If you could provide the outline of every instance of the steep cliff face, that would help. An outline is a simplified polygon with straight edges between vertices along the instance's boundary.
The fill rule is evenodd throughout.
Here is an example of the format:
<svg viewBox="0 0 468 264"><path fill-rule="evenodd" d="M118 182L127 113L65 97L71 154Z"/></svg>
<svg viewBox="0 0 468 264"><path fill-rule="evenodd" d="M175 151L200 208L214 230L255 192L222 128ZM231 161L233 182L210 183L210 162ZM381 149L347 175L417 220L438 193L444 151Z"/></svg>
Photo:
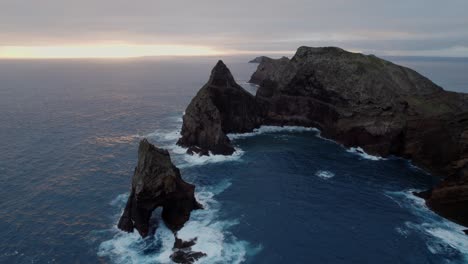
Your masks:
<svg viewBox="0 0 468 264"><path fill-rule="evenodd" d="M412 70L372 56L348 52L338 48L317 48L301 47L289 62L271 60L261 63L251 79L260 86L256 100L264 105L264 124L291 124L320 127L324 136L334 139L347 146L362 146L367 152L384 156L391 154L411 159L420 166L442 175L452 175L457 171L455 167L465 162L467 140L462 136L468 127L467 116L468 104L467 95L445 91L423 76ZM444 142L444 144L434 144L434 142Z"/></svg>
<svg viewBox="0 0 468 264"><path fill-rule="evenodd" d="M150 228L149 223L152 212L158 207L162 207L162 217L166 225L175 232L181 228L189 219L191 211L201 207L194 197L194 185L187 183L182 179L178 168L173 165L170 158L169 153L165 150L157 148L144 139L140 143L138 153L138 162L132 180L131 192L127 204L118 224L118 228L127 232L132 232L136 228L142 237L146 237L149 233Z"/></svg>
<svg viewBox="0 0 468 264"><path fill-rule="evenodd" d="M218 61L212 71L208 82L200 90L192 100L187 108L183 117L183 124L180 138L177 144L189 148L190 153L196 152L202 154L208 154L209 151L214 154L230 155L235 151L226 135L228 133L240 133L247 132L252 130L260 125L260 121L258 117L258 108L255 102L255 98L236 83L230 71L222 61Z"/></svg>
<svg viewBox="0 0 468 264"><path fill-rule="evenodd" d="M430 190L414 194L425 199L427 206L441 215L453 221L468 227L468 166L464 166L457 174L449 176ZM468 229L464 232L468 234Z"/></svg>
<svg viewBox="0 0 468 264"><path fill-rule="evenodd" d="M320 127L325 137L331 138L347 146L360 146L370 153L384 156L394 155L410 159L417 165L445 178L442 182L423 195L427 200L428 206L440 214L464 225L468 226L468 184L467 179L468 153L468 95L445 91L417 72L373 56L347 52L338 48L318 48L300 47L291 61L263 60L250 80L260 86L256 100L264 105L264 124L293 124Z"/></svg>
<svg viewBox="0 0 468 264"><path fill-rule="evenodd" d="M263 59L250 81L260 86L254 99L235 83L229 72L216 86L208 83L192 101L186 111L180 144L187 147L196 146L207 151L222 154L231 154L233 149L225 134L235 132L248 132L260 125L295 125L321 128L323 136L333 139L349 147L362 147L367 153L384 156L394 155L410 159L417 165L447 179L435 188L432 195L427 194L429 205L436 211L461 223L467 223L466 213L459 213L460 210L468 211L467 188L463 176L458 176L468 163L468 95L445 91L425 77L410 69L373 56L350 52L334 47L320 48L300 47L292 59ZM225 87L235 87L234 92L229 93ZM206 127L215 128L216 132L208 132ZM441 207L457 209L443 211ZM223 151L219 151L218 145L224 146ZM223 73L228 71L223 64ZM220 145L218 138L222 139ZM452 212L450 217L448 211Z"/></svg>

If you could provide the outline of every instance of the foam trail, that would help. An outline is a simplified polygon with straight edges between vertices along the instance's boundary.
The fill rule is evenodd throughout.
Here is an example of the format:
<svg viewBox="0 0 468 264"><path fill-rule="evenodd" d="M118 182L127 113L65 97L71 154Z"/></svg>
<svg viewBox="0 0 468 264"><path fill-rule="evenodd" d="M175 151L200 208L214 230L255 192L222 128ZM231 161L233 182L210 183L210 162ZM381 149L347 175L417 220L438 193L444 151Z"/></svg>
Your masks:
<svg viewBox="0 0 468 264"><path fill-rule="evenodd" d="M352 147L348 149L347 148L347 153L348 152L359 155L361 158L376 161L382 160L386 160L385 158L378 156L371 155L366 153L361 147Z"/></svg>
<svg viewBox="0 0 468 264"><path fill-rule="evenodd" d="M285 132L309 132L311 131L318 132L320 131L316 128L307 127L295 126L261 126L261 127L256 129L255 128L253 132L244 133L240 134L228 134L227 136L232 140L250 137L262 134L269 134Z"/></svg>
<svg viewBox="0 0 468 264"><path fill-rule="evenodd" d="M419 223L411 222L405 222L404 227L397 227L396 231L406 237L411 232L416 232L424 237L426 241L426 245L429 251L433 254L438 254L452 256L456 253L455 255L462 259L463 263L468 263L468 236L463 233L464 227L443 218L432 211L425 205L425 200L415 196L413 192L418 190L407 190L409 191L393 192L387 192L386 195L394 201L399 204L400 207L406 208L416 215L420 221ZM452 258L448 263L455 263Z"/></svg>
<svg viewBox="0 0 468 264"><path fill-rule="evenodd" d="M240 149L236 149L236 151L231 155L215 155L210 153L210 155L208 156L204 156L194 155L184 154L183 158L185 162L185 164L181 164L180 167L185 168L183 167L197 166L204 165L210 163L217 163L231 161L241 161L241 158L244 153L245 152Z"/></svg>
<svg viewBox="0 0 468 264"><path fill-rule="evenodd" d="M315 175L321 178L326 180L334 177L335 175L335 174L329 171L320 170L316 172Z"/></svg>

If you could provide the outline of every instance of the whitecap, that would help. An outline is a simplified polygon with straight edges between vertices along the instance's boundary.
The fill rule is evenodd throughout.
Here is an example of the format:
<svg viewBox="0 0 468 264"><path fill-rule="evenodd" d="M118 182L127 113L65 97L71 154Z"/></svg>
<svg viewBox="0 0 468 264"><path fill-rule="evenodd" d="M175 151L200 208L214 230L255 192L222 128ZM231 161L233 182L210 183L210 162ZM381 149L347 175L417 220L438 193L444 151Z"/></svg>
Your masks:
<svg viewBox="0 0 468 264"><path fill-rule="evenodd" d="M98 249L98 256L103 257L108 257L113 263L122 264L135 264L140 263L144 264L148 263L172 263L169 257L172 253L172 247L174 243L174 238L171 231L162 225L158 227L153 238L142 239L137 232L131 233L126 233L121 231L116 228L113 228L114 236L112 239L102 242ZM159 248L159 250L152 250L152 248Z"/></svg>
<svg viewBox="0 0 468 264"><path fill-rule="evenodd" d="M236 149L234 153L231 155L217 155L210 153L210 155L198 155L196 154L192 155L188 154L184 154L183 157L184 163L178 165L182 168L194 166L198 166L207 164L212 163L218 163L231 161L241 161L241 158L244 153L244 151L240 149Z"/></svg>
<svg viewBox="0 0 468 264"><path fill-rule="evenodd" d="M348 149L347 148L347 153L348 152L359 155L361 158L376 161L382 160L386 160L385 158L378 156L371 155L367 153L360 147L352 147Z"/></svg>
<svg viewBox="0 0 468 264"><path fill-rule="evenodd" d="M128 199L129 195L129 193L124 193L126 194L121 194L119 195L114 199L110 202L110 205L115 206L119 206L126 203Z"/></svg>
<svg viewBox="0 0 468 264"><path fill-rule="evenodd" d="M175 142L180 136L180 129L159 129L147 134L139 137L143 138L147 138L152 139L158 142Z"/></svg>
<svg viewBox="0 0 468 264"><path fill-rule="evenodd" d="M334 177L335 175L335 174L329 171L321 170L320 170L315 173L316 176L326 180Z"/></svg>
<svg viewBox="0 0 468 264"><path fill-rule="evenodd" d="M147 138L158 147L166 149L171 153L172 158L175 165L181 168L204 165L211 163L216 163L236 161L240 161L244 151L238 148L235 151L232 155L217 155L210 153L210 155L199 155L195 154L193 155L187 154L187 148L182 147L176 144L178 139L180 138L180 133L181 129L180 128L168 129L158 129L152 132L145 135L139 135L139 138Z"/></svg>
<svg viewBox="0 0 468 264"><path fill-rule="evenodd" d="M401 207L406 208L416 215L419 221L420 222L414 222L408 221L404 223L404 227L397 227L402 230L401 234L406 236L411 230L420 234L426 240L426 246L431 253L452 256L454 252L458 253L462 257L464 261L468 261L468 236L463 233L464 227L443 218L432 211L425 205L425 200L412 194L415 190L407 190L409 191L393 192L386 192L386 195L394 201Z"/></svg>
<svg viewBox="0 0 468 264"><path fill-rule="evenodd" d="M261 127L256 129L255 128L253 132L243 133L236 133L228 134L227 136L232 140L250 137L262 134L269 134L287 132L291 133L294 132L309 132L311 131L318 132L320 131L316 128L309 127L293 126L261 126Z"/></svg>

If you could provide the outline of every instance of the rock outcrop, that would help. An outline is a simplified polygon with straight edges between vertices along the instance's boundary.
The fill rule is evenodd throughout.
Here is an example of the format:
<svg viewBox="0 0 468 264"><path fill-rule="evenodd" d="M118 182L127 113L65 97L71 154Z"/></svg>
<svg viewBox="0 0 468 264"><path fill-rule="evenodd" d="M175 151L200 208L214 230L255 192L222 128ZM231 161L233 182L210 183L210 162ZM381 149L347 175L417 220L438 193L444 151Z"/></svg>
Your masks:
<svg viewBox="0 0 468 264"><path fill-rule="evenodd" d="M230 155L235 151L226 135L228 133L241 133L251 131L259 126L260 122L259 117L258 108L255 102L255 97L236 83L230 71L222 61L218 61L212 71L208 82L200 90L190 103L187 108L183 117L182 136L177 143L184 147L188 147L190 154L194 152L207 155L209 151L214 154Z"/></svg>
<svg viewBox="0 0 468 264"><path fill-rule="evenodd" d="M347 52L338 48L317 48L301 47L289 62L274 60L266 61L260 64L251 81L260 85L256 100L267 109L263 116L265 124L289 124L319 127L322 131L322 135L335 140L349 147L361 146L368 153L384 156L393 155L410 159L417 165L445 179L426 194L428 206L438 213L463 225L468 225L468 186L466 169L468 165L468 95L445 91L425 77L408 68L397 65L374 56Z"/></svg>
<svg viewBox="0 0 468 264"><path fill-rule="evenodd" d="M173 248L174 253L170 256L172 260L176 263L193 263L199 259L206 256L206 254L201 252L196 252L192 251L192 247L196 244L197 239L193 239L189 241L184 241L178 238L176 238Z"/></svg>
<svg viewBox="0 0 468 264"><path fill-rule="evenodd" d="M128 199L126 206L118 224L118 228L127 232L133 232L135 228L143 238L149 234L150 228L150 220L152 212L158 207L162 207L162 218L168 228L175 232L181 228L189 219L191 211L196 209L200 209L201 205L196 200L194 194L195 186L186 182L182 179L178 168L173 165L167 150L160 149L151 144L144 138L140 143L138 153L138 163L135 169L132 181L131 193Z"/></svg>
<svg viewBox="0 0 468 264"><path fill-rule="evenodd" d="M264 56L260 56L258 57L257 57L249 61L249 63L261 63L268 60L272 60L271 58ZM283 56L281 59L288 59L288 58Z"/></svg>
<svg viewBox="0 0 468 264"><path fill-rule="evenodd" d="M468 166L463 167L457 174L449 176L430 190L418 193L414 194L425 199L428 206L436 212L445 217L453 221L468 227ZM468 229L463 231L468 235Z"/></svg>
<svg viewBox="0 0 468 264"><path fill-rule="evenodd" d="M264 61L262 60L269 59L268 57L264 56L258 56L260 57L255 57L255 58L249 61L249 63L260 63Z"/></svg>
<svg viewBox="0 0 468 264"><path fill-rule="evenodd" d="M446 91L423 76L408 68L400 66L374 56L348 52L334 47L318 48L300 47L292 59L263 59L250 81L260 86L254 99L234 82L231 74L219 74L217 68L226 73L230 71L222 64L216 66L209 81L191 102L185 113L182 134L179 144L186 147L197 147L199 152L225 154L232 154L233 148L225 134L248 132L261 125L295 125L320 128L323 136L332 139L348 147L362 147L367 153L383 156L393 155L410 159L417 165L437 175L441 175L445 180L426 195L429 206L441 214L462 224L467 224L468 194L465 169L468 165L468 95ZM221 81L213 85L212 77Z"/></svg>

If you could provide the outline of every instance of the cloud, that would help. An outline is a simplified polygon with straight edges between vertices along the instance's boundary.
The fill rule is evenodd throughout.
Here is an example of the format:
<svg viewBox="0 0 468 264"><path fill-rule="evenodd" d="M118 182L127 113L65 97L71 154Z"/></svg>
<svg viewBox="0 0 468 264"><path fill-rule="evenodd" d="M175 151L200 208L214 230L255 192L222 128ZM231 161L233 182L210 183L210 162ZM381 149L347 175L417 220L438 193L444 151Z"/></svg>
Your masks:
<svg viewBox="0 0 468 264"><path fill-rule="evenodd" d="M148 0L133 1L121 0L83 0L79 1L45 0L38 1L22 0L0 0L0 46L55 45L99 43L126 43L146 45L161 45L186 44L210 47L219 50L264 51L295 50L299 45L322 46L331 45L370 53L383 54L406 53L428 51L433 55L439 51L444 55L450 49L455 56L468 56L464 47L468 47L468 18L465 13L468 8L468 0L437 1L433 0L396 0L392 1L376 0L292 0L222 1L208 0L190 1L174 0L170 1Z"/></svg>

